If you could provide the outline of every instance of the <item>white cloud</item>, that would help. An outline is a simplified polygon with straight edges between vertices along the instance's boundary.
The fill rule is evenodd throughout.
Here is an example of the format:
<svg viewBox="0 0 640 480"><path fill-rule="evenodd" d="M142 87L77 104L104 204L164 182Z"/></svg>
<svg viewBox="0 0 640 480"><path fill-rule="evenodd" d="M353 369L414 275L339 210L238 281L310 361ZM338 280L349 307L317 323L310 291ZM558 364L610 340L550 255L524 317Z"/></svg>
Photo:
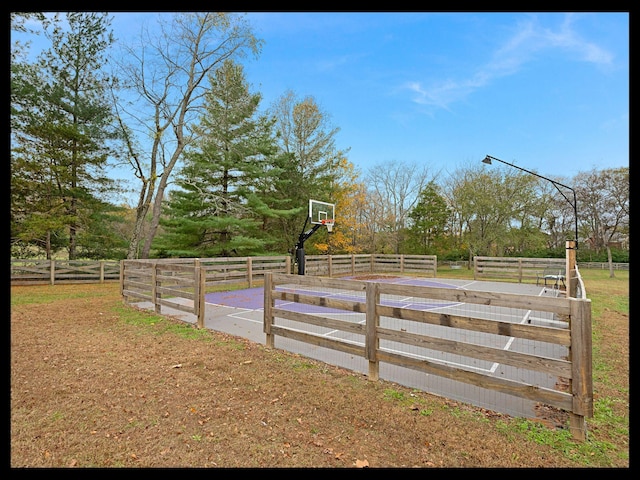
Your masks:
<svg viewBox="0 0 640 480"><path fill-rule="evenodd" d="M446 109L453 103L462 99L499 78L513 75L519 72L523 65L549 52L559 51L569 57L569 61L585 61L601 66L611 65L613 61L613 54L594 43L583 40L573 27L575 16L567 13L561 25L556 31L541 26L536 18L529 18L517 25L515 34L493 53L491 61L479 67L469 78L456 80L448 79L425 86L419 81L407 82L403 87L415 93L413 100L417 104Z"/></svg>

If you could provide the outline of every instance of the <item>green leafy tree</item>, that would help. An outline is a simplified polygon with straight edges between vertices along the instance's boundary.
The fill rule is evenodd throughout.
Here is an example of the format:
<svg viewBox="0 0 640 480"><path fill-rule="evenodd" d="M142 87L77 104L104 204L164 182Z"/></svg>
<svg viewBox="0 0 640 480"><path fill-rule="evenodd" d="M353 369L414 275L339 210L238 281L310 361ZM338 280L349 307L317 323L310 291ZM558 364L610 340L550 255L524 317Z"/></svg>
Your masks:
<svg viewBox="0 0 640 480"><path fill-rule="evenodd" d="M409 229L410 244L412 248L408 249L410 253L423 254L436 254L435 248L438 242L442 245L446 238L445 234L449 219L450 213L445 200L439 193L440 187L431 180L420 193L417 203L408 215L411 220L411 225Z"/></svg>
<svg viewBox="0 0 640 480"><path fill-rule="evenodd" d="M275 117L278 143L281 154L278 158L277 166L280 172L276 185L280 202L280 208L287 210L295 210L297 214L281 217L276 228L291 251L304 227L308 212L308 203L310 199L336 203L333 189L342 171L340 163L348 151L339 150L336 146L335 137L340 130L331 125L329 115L323 111L311 95L300 99L293 91L288 90L272 105L271 114ZM327 244L323 232L319 232L304 246L308 253L319 253L314 243Z"/></svg>
<svg viewBox="0 0 640 480"><path fill-rule="evenodd" d="M261 94L251 94L241 66L228 59L210 78L211 88L206 94L205 112L195 130L201 140L185 153L185 164L176 183L181 188L172 193L161 223L166 233L159 236L154 246L164 255L195 256L229 256L254 254L264 252L266 240L260 227L261 218L275 213L256 192L269 180L270 171L268 163L276 150L272 134L272 122L265 116L258 116Z"/></svg>
<svg viewBox="0 0 640 480"><path fill-rule="evenodd" d="M484 171L477 168L472 168L465 170L460 170L451 176L450 191L449 196L452 209L457 217L460 228L459 233L462 244L467 246L470 262L474 255L498 255L498 249L507 233L512 213L512 204L508 200L508 196L503 194L504 184L501 173L498 169Z"/></svg>
<svg viewBox="0 0 640 480"><path fill-rule="evenodd" d="M549 232L554 226L549 220L555 211L557 199L547 190L542 190L543 181L533 175L510 169L472 167L458 170L450 177L447 187L447 197L455 222L455 233L469 252L469 261L475 255L499 255L518 254L539 247L546 238L550 238Z"/></svg>
<svg viewBox="0 0 640 480"><path fill-rule="evenodd" d="M12 238L44 246L48 257L57 246L65 245L70 259L76 258L79 250L78 232L93 228L89 205L113 190L114 184L106 175L107 160L112 152L109 142L116 138L111 127L112 111L106 94L110 80L102 71L112 39L109 29L110 21L106 14L71 12L62 19L58 13L44 23L44 33L52 46L42 52L34 66L19 61L12 70ZM62 241L63 231L66 239Z"/></svg>
<svg viewBox="0 0 640 480"><path fill-rule="evenodd" d="M420 166L400 161L394 161L376 165L369 170L366 181L372 196L371 207L373 211L371 215L372 221L373 252L390 253L400 254L404 247L405 240L404 234L408 225L408 214L418 201L419 194L430 178L434 178L427 165Z"/></svg>
<svg viewBox="0 0 640 480"><path fill-rule="evenodd" d="M587 238L579 248L591 247L597 252L605 248L609 265L610 277L615 277L611 245L627 238L629 233L630 207L630 186L629 167L612 169L594 170L582 173L577 177L578 193L580 200L582 223L587 234Z"/></svg>
<svg viewBox="0 0 640 480"><path fill-rule="evenodd" d="M148 258L159 226L168 187L173 180L174 170L185 149L198 139L191 127L202 113L207 78L228 59L235 59L250 53L257 55L260 51L262 42L255 37L251 27L240 14L220 12L187 12L178 14L162 13L158 33L149 35L148 29L141 29L140 44L127 47L129 62L122 66L121 78L125 86L138 96L131 107L120 101L118 114L121 131L127 139L127 160L134 175L140 181L135 223L129 242L128 258ZM152 140L148 143L143 142L136 132Z"/></svg>
<svg viewBox="0 0 640 480"><path fill-rule="evenodd" d="M78 231L78 243L81 247L82 257L96 260L109 259L114 259L118 260L126 258L128 241L117 233L125 221L124 215L125 207L118 207L94 197L90 197L84 200L81 212L83 216L83 223L91 227Z"/></svg>

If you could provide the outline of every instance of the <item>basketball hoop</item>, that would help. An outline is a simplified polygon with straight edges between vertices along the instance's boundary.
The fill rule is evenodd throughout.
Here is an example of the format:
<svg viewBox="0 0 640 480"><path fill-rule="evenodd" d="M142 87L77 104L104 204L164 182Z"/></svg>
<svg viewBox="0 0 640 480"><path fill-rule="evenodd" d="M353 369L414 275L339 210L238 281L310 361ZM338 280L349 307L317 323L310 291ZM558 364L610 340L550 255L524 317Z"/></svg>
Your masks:
<svg viewBox="0 0 640 480"><path fill-rule="evenodd" d="M325 219L321 221L322 225L324 225L326 226L329 233L332 233L333 226L334 224L334 220L332 219Z"/></svg>

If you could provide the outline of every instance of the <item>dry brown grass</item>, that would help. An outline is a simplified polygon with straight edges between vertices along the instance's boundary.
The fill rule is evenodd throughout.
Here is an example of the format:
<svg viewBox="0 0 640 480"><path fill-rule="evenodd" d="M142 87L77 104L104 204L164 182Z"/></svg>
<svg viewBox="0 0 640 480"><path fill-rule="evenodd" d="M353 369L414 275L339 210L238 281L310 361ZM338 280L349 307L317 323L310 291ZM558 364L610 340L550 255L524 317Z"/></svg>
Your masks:
<svg viewBox="0 0 640 480"><path fill-rule="evenodd" d="M362 375L218 332L198 331L177 321L122 306L117 284L12 287L11 334L11 442L10 463L12 467L495 467L628 467L628 438L605 423L587 423L598 443L590 446L597 454L577 454L584 446L562 437L562 445L574 450L574 455L536 440L532 423L461 404L386 382L370 382ZM621 399L626 384L627 400L613 403L615 414L628 417L628 314L607 310L593 323L599 363L608 369L595 375L595 397ZM615 448L600 456L598 442L615 442ZM561 435L544 427L536 435Z"/></svg>

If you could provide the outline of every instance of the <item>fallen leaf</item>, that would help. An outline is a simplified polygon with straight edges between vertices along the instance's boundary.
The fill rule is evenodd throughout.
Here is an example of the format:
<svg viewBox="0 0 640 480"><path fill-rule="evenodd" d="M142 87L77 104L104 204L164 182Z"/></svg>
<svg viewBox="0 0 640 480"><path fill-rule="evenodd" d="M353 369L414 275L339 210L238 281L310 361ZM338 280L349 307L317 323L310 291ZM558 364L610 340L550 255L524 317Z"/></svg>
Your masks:
<svg viewBox="0 0 640 480"><path fill-rule="evenodd" d="M366 459L364 460L356 460L355 466L358 468L364 468L369 467L369 464L367 460Z"/></svg>
<svg viewBox="0 0 640 480"><path fill-rule="evenodd" d="M182 366L182 364L177 364L175 365L174 365L170 368L181 368Z"/></svg>

